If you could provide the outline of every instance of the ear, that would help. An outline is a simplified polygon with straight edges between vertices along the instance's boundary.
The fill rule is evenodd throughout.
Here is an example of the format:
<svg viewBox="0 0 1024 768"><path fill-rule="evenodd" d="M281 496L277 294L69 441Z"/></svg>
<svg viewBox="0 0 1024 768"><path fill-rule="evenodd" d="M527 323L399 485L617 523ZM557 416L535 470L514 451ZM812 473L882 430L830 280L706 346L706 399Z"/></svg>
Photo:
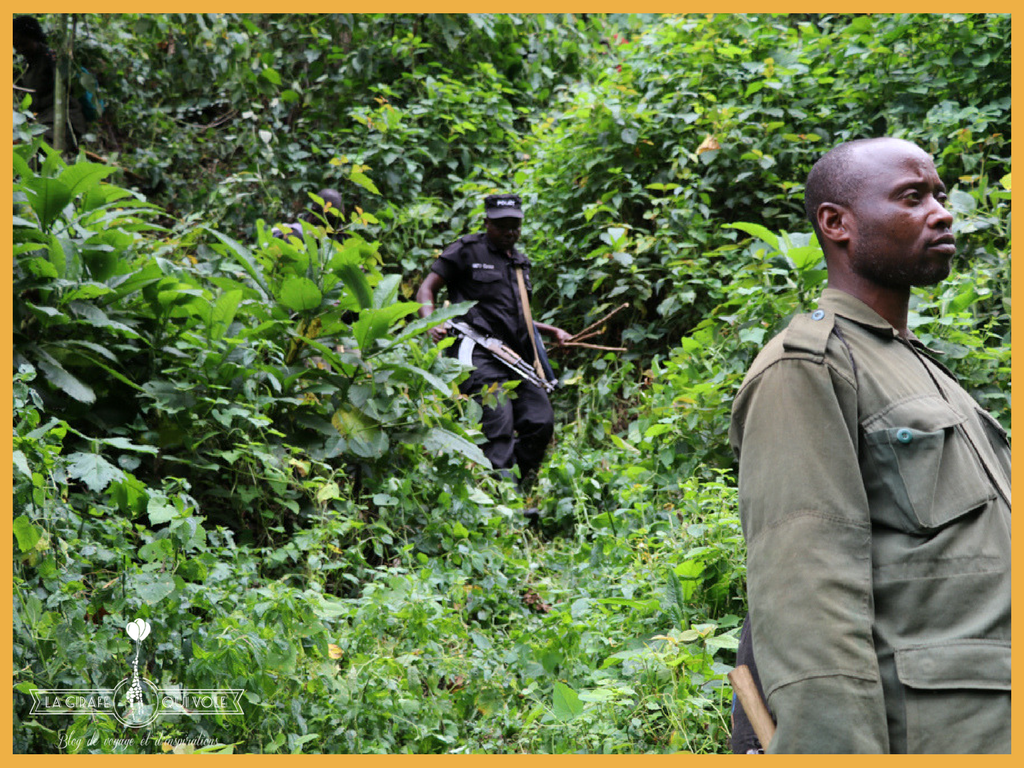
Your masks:
<svg viewBox="0 0 1024 768"><path fill-rule="evenodd" d="M826 202L819 205L817 212L817 223L823 236L834 242L841 243L847 242L851 235L852 212L843 205Z"/></svg>

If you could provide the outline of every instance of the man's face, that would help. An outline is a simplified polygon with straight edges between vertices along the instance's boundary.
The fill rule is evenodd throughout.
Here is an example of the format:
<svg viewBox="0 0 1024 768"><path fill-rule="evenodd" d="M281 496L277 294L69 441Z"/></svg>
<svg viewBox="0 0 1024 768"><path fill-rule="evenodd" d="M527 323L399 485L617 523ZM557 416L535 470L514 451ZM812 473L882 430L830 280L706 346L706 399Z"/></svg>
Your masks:
<svg viewBox="0 0 1024 768"><path fill-rule="evenodd" d="M902 288L935 284L948 276L955 251L955 239L951 231L952 215L944 208L947 198L945 187L939 178L931 158L922 150L906 142L886 141L864 145L856 159L863 180L856 198L851 204L849 252L850 266L853 272L881 287Z"/></svg>
<svg viewBox="0 0 1024 768"><path fill-rule="evenodd" d="M504 217L494 219L486 218L486 233L491 242L500 250L504 252L510 252L520 237L522 220L515 217Z"/></svg>

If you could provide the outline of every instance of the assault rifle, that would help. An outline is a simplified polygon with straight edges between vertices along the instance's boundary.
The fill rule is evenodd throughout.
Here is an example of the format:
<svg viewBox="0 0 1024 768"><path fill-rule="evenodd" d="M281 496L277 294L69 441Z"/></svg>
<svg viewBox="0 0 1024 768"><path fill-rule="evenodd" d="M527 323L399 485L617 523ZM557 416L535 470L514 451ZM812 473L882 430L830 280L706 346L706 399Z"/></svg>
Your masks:
<svg viewBox="0 0 1024 768"><path fill-rule="evenodd" d="M471 366L473 350L478 344L497 360L513 371L522 379L528 381L550 393L554 390L558 382L541 377L523 358L499 339L483 335L466 323L460 321L450 320L444 326L448 331L461 339L458 356L459 361Z"/></svg>

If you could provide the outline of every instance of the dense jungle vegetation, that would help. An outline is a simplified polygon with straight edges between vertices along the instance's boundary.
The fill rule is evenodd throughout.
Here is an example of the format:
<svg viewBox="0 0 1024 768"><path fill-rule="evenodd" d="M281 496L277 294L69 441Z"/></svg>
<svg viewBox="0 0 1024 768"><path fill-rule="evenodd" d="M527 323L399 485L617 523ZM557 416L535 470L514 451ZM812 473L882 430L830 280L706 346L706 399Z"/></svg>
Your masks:
<svg viewBox="0 0 1024 768"><path fill-rule="evenodd" d="M45 147L24 93L14 100L13 326L14 748L16 752L618 752L728 752L731 668L745 606L744 557L727 432L731 398L757 350L797 312L812 308L825 278L821 253L802 214L802 183L815 158L841 140L884 134L909 138L932 152L950 192L960 247L952 278L913 297L911 325L988 409L1010 428L1010 19L1008 15L329 15L42 15L53 46L73 54L71 87L103 101L75 157ZM579 348L551 353L563 385L554 395L557 434L538 482L525 500L481 467L477 405L454 394L465 371L430 342L411 296L441 247L481 225L484 194L518 191L528 207L521 248L534 260L535 316L576 332L625 302L595 343L629 348L624 354ZM159 689L240 689L243 716L168 706L148 728L125 728L112 714L32 715L32 689L114 689L128 677L137 651L140 676ZM271 226L291 220L322 186L340 189L347 207L288 243L270 236ZM138 617L150 623L151 635L137 645L124 628ZM540 508L540 526L525 525L523 506Z"/></svg>

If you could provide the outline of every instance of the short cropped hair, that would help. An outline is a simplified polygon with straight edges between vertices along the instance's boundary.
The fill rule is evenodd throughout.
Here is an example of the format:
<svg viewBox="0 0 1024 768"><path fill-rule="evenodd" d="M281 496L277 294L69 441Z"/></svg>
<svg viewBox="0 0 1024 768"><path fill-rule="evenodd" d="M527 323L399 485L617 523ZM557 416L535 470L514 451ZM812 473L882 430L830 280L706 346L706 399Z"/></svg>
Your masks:
<svg viewBox="0 0 1024 768"><path fill-rule="evenodd" d="M848 206L852 204L861 185L862 173L855 171L852 159L855 149L860 145L874 140L872 139L859 139L839 144L821 157L812 168L805 183L805 212L820 243L821 235L817 221L817 211L821 204L827 202Z"/></svg>

